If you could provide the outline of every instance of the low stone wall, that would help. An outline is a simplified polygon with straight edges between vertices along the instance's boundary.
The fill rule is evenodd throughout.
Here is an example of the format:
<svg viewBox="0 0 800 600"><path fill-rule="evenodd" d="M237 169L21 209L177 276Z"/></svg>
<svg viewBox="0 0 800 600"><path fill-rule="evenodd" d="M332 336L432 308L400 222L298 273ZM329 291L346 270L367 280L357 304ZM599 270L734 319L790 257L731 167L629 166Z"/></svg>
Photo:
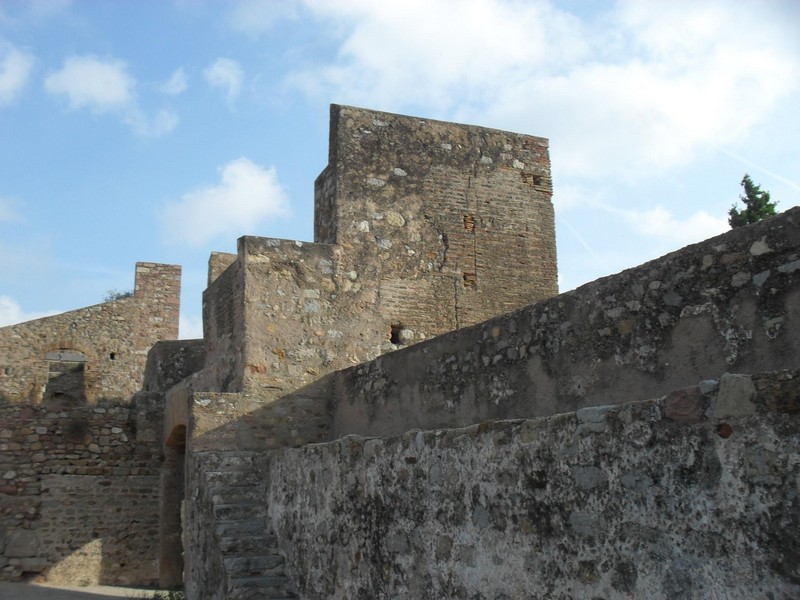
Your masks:
<svg viewBox="0 0 800 600"><path fill-rule="evenodd" d="M512 598L792 598L800 596L800 499L798 493L800 454L800 370L754 376L726 375L654 400L588 408L548 418L484 423L457 430L414 431L389 439L345 438L336 442L275 451L266 501L292 576L305 599L462 598L494 600Z"/></svg>
<svg viewBox="0 0 800 600"><path fill-rule="evenodd" d="M544 416L588 406L656 396L683 385L697 382L727 370L754 372L796 367L800 349L800 208L794 208L776 217L685 248L648 263L485 322L431 339L335 374L333 437L351 434L386 436L417 428L427 429L460 427L486 420Z"/></svg>
<svg viewBox="0 0 800 600"><path fill-rule="evenodd" d="M76 407L8 405L0 406L0 580L34 577L54 583L85 584L151 584L158 580L158 481L160 458L161 407L158 394L139 394L133 403Z"/></svg>

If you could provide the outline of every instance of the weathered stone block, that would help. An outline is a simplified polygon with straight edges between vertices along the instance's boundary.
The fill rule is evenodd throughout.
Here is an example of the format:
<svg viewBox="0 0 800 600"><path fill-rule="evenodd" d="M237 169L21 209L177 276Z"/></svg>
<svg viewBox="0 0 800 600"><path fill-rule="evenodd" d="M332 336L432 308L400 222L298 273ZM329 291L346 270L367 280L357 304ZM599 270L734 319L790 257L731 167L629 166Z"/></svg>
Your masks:
<svg viewBox="0 0 800 600"><path fill-rule="evenodd" d="M755 413L756 406L753 402L756 392L751 375L727 374L721 376L719 390L712 404L712 418L720 419L749 416Z"/></svg>

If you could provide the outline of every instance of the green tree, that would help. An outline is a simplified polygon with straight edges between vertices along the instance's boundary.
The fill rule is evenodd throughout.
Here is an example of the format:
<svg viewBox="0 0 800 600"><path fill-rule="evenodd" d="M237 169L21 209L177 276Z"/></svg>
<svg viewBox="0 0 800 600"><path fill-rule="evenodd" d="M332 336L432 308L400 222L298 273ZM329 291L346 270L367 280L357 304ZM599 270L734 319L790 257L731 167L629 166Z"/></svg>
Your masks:
<svg viewBox="0 0 800 600"><path fill-rule="evenodd" d="M731 228L735 228L760 221L776 213L777 202L770 202L770 192L761 189L759 185L753 183L749 175L745 174L740 184L744 189L744 195L740 195L740 200L746 205L740 211L735 203L728 212L729 216L728 221Z"/></svg>
<svg viewBox="0 0 800 600"><path fill-rule="evenodd" d="M133 291L126 291L110 290L104 295L103 302L115 301L118 300L133 297Z"/></svg>

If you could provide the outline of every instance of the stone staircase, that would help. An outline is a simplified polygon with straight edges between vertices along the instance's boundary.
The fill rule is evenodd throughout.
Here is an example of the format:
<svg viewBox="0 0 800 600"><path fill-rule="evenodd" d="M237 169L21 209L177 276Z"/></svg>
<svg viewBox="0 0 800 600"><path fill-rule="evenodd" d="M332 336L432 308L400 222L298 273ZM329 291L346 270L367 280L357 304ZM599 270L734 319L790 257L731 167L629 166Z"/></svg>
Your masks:
<svg viewBox="0 0 800 600"><path fill-rule="evenodd" d="M276 537L272 531L267 514L265 487L253 468L251 453L226 452L228 460L222 460L215 470L206 471L205 476L214 522L214 535L221 559L224 580L225 598L229 600L273 599L293 599L298 597L292 591L291 582L284 572L284 558L279 551Z"/></svg>

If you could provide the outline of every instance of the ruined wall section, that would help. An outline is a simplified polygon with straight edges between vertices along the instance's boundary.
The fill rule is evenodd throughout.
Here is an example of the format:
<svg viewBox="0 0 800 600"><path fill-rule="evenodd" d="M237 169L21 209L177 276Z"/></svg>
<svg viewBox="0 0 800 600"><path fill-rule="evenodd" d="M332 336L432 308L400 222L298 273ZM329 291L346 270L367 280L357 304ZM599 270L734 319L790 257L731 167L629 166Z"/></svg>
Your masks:
<svg viewBox="0 0 800 600"><path fill-rule="evenodd" d="M244 270L242 262L238 259L234 261L211 282L203 294L203 323L206 357L205 368L200 376L203 381L203 387L197 388L212 391L238 391L242 390L245 359L244 347L245 327L244 289Z"/></svg>
<svg viewBox="0 0 800 600"><path fill-rule="evenodd" d="M696 382L731 368L745 373L796 367L800 349L800 208L795 208L771 219L712 238L656 260L467 329L456 331L336 374L334 434L392 435L414 428L456 427L492 419L542 416L602 403L621 402L628 398L657 395L689 382Z"/></svg>
<svg viewBox="0 0 800 600"><path fill-rule="evenodd" d="M208 274L207 285L211 285L231 264L236 261L238 256L237 254L217 252L211 252L208 263Z"/></svg>
<svg viewBox="0 0 800 600"><path fill-rule="evenodd" d="M558 293L548 140L520 134L334 105L331 109L331 137L328 166L316 182L315 240L324 243L336 243L341 249L343 272L355 274L364 286L376 287L378 294L377 308L388 327L406 330L404 344L471 324Z"/></svg>
<svg viewBox="0 0 800 600"><path fill-rule="evenodd" d="M11 326L0 328L0 397L10 402L35 403L55 397L60 401L95 403L103 399L128 399L141 387L147 352L156 341L178 338L180 286L180 266L149 263L136 263L135 290L133 296Z"/></svg>
<svg viewBox="0 0 800 600"><path fill-rule="evenodd" d="M658 598L792 598L800 596L800 554L796 534L800 525L800 501L797 494L800 471L800 370L752 376L729 374L654 400L596 407L542 419L483 423L462 429L414 431L388 439L347 437L335 442L277 451L268 470L269 486L266 502L291 575L303 599L367 598Z"/></svg>
<svg viewBox="0 0 800 600"><path fill-rule="evenodd" d="M159 394L138 394L132 404L99 403L93 406L25 405L9 404L0 406L0 579L38 578L51 583L78 585L99 584L132 584L149 585L157 581L158 531L159 500L158 487L161 452L160 433L163 408Z"/></svg>

